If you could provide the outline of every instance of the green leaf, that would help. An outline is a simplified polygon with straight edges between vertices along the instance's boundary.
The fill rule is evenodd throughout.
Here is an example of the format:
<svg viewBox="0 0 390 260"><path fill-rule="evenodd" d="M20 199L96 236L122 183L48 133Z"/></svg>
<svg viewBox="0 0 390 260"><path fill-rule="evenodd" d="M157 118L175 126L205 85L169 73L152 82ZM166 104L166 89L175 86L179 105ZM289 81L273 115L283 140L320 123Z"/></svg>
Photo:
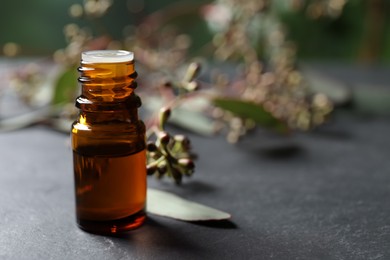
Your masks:
<svg viewBox="0 0 390 260"><path fill-rule="evenodd" d="M148 188L147 193L147 212L158 215L172 218L185 221L201 221L222 220L226 220L231 218L230 214L201 204L189 201L171 193L159 190Z"/></svg>
<svg viewBox="0 0 390 260"><path fill-rule="evenodd" d="M52 100L52 104L59 104L64 103L73 102L76 96L77 86L78 86L77 79L77 71L75 67L69 67L59 76L56 82L53 96Z"/></svg>
<svg viewBox="0 0 390 260"><path fill-rule="evenodd" d="M238 116L248 119L252 119L256 123L264 127L270 128L279 132L285 132L289 129L286 124L273 116L270 112L267 111L260 105L250 101L246 101L238 99L228 98L215 98L213 101L214 105L222 109L230 112Z"/></svg>

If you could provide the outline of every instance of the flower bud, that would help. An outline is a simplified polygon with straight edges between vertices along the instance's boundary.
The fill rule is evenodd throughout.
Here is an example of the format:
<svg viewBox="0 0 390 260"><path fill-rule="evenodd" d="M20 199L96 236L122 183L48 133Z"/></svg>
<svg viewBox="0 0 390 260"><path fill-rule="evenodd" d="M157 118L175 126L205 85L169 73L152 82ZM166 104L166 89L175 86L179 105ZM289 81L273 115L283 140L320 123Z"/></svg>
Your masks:
<svg viewBox="0 0 390 260"><path fill-rule="evenodd" d="M163 161L159 163L157 167L157 170L161 176L162 175L165 174L167 171L167 165L165 161Z"/></svg>
<svg viewBox="0 0 390 260"><path fill-rule="evenodd" d="M191 92L193 91L197 91L200 87L198 82L196 81L190 81L192 82L188 82L185 86L186 89Z"/></svg>
<svg viewBox="0 0 390 260"><path fill-rule="evenodd" d="M157 169L157 166L155 165L147 165L147 175L153 175Z"/></svg>
<svg viewBox="0 0 390 260"><path fill-rule="evenodd" d="M174 138L175 142L180 143L182 147L186 150L189 150L190 148L190 142L189 138L185 137L187 136L181 135L175 135Z"/></svg>
<svg viewBox="0 0 390 260"><path fill-rule="evenodd" d="M195 164L194 163L191 159L187 158L180 158L178 161L179 165L180 165L184 167L188 170L191 171L195 168Z"/></svg>
<svg viewBox="0 0 390 260"><path fill-rule="evenodd" d="M163 129L165 124L169 118L171 114L171 109L167 107L164 107L160 109L159 114L159 123L161 131Z"/></svg>
<svg viewBox="0 0 390 260"><path fill-rule="evenodd" d="M194 62L190 64L188 68L183 81L185 82L189 82L193 81L195 77L199 74L201 67L199 63Z"/></svg>
<svg viewBox="0 0 390 260"><path fill-rule="evenodd" d="M172 88L172 83L171 82L167 80L163 80L161 83L161 86L168 89Z"/></svg>
<svg viewBox="0 0 390 260"><path fill-rule="evenodd" d="M170 135L166 132L162 131L158 133L157 136L158 139L160 143L164 145L168 144L170 140Z"/></svg>
<svg viewBox="0 0 390 260"><path fill-rule="evenodd" d="M170 172L177 185L181 184L182 178L182 174L175 168L171 168L171 172Z"/></svg>
<svg viewBox="0 0 390 260"><path fill-rule="evenodd" d="M153 152L157 150L157 147L154 142L148 142L146 148L149 152Z"/></svg>

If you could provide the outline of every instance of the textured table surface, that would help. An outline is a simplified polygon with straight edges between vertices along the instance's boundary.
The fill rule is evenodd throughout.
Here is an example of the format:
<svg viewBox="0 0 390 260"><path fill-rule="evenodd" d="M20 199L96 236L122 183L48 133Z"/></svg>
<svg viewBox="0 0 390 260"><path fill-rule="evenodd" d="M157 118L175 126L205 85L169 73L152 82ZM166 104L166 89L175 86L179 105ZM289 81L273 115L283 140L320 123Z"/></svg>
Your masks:
<svg viewBox="0 0 390 260"><path fill-rule="evenodd" d="M188 223L151 215L143 227L122 237L109 237L87 234L75 226L72 162L68 136L39 126L12 132L0 134L0 259L390 259L390 137L390 120L386 118L364 118L348 115L337 115L334 120L320 130L309 134L295 134L289 137L279 137L260 130L237 145L226 144L223 137L210 138L191 136L194 148L199 155L196 174L190 179L185 179L182 187L176 187L168 182L159 183L149 178L149 185L178 194L185 198L230 212L233 216L230 222L211 224Z"/></svg>

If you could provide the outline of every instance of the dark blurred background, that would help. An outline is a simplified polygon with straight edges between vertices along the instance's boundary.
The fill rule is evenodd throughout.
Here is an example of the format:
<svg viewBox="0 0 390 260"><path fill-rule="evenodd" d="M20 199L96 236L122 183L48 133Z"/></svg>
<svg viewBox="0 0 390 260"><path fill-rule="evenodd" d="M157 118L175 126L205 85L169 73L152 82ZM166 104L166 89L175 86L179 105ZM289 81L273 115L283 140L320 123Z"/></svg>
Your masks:
<svg viewBox="0 0 390 260"><path fill-rule="evenodd" d="M345 6L341 15L337 18L323 17L315 19L315 12L310 17L307 12L286 10L282 5L278 10L280 17L287 29L289 38L297 43L299 58L306 59L335 60L340 61L370 63L375 62L386 63L390 62L390 32L389 19L390 1L384 0L349 0ZM0 47L10 42L15 43L19 46L21 55L49 55L59 48L63 48L66 44L62 28L69 23L76 23L82 26L90 23L82 19L72 18L69 14L69 7L73 4L82 4L84 1L66 0L59 1L43 0L28 1L18 0L3 0L0 9ZM177 2L190 6L210 3L214 1L191 1L163 0L165 1L137 0L135 1L115 1L107 15L102 18L100 22L109 30L112 37L119 39L123 36L123 30L126 25L136 25L145 15ZM195 14L189 14L182 17L178 17L176 21L189 34L193 36L193 47L194 51L210 40L211 34L203 20ZM139 8L137 12L128 11L135 8Z"/></svg>

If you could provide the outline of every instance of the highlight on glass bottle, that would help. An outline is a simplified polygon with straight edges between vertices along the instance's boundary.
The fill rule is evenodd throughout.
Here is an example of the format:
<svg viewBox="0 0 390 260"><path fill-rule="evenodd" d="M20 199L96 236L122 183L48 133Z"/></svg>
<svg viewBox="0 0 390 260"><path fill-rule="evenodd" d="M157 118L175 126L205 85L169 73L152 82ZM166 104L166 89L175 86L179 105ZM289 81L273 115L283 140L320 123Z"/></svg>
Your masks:
<svg viewBox="0 0 390 260"><path fill-rule="evenodd" d="M146 179L145 126L138 116L138 109L142 103L134 91L137 85L135 81L137 74L134 67L134 57L133 52L101 50L99 51L90 51L82 53L81 65L78 69L80 73L81 94L76 100L76 107L80 109L79 117L72 125L72 139L77 223L80 228L86 231L94 233L111 234L123 232L139 227L145 219Z"/></svg>

